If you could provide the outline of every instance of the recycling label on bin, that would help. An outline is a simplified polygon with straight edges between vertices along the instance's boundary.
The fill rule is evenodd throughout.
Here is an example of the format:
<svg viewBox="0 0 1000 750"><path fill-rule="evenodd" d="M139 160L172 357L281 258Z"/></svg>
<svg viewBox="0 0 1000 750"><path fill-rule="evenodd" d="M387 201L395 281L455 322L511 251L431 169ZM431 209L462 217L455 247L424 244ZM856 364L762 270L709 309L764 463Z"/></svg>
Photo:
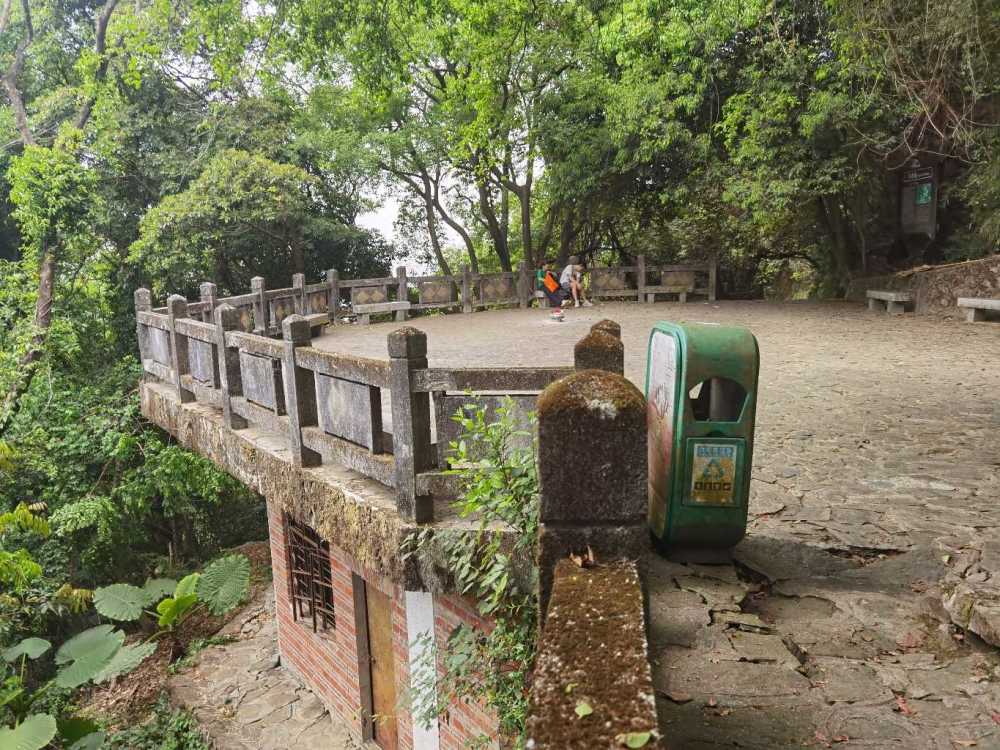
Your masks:
<svg viewBox="0 0 1000 750"><path fill-rule="evenodd" d="M736 504L735 493L736 476L739 453L739 445L701 442L694 442L693 447L690 499L692 503L707 505L732 505Z"/></svg>

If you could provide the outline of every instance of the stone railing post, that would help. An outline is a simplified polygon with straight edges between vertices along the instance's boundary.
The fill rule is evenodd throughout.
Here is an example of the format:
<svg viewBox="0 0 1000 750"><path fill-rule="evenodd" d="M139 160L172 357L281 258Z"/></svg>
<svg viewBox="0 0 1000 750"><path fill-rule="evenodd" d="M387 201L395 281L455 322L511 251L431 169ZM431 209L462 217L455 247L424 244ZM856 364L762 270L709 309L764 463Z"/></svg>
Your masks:
<svg viewBox="0 0 1000 750"><path fill-rule="evenodd" d="M305 286L305 275L301 273L296 273L292 275L292 285L294 292L293 302L295 313L301 316L307 315L307 310Z"/></svg>
<svg viewBox="0 0 1000 750"><path fill-rule="evenodd" d="M393 430L394 477L397 499L397 509L402 517L418 523L427 523L433 520L432 497L417 495L416 475L432 466L431 443L431 419L429 393L413 391L414 372L427 367L427 343L426 334L412 327L403 327L389 334L388 343L390 366L391 407Z"/></svg>
<svg viewBox="0 0 1000 750"><path fill-rule="evenodd" d="M526 261L520 261L518 269L518 274L516 286L519 303L519 308L529 308L532 296L533 288Z"/></svg>
<svg viewBox="0 0 1000 750"><path fill-rule="evenodd" d="M176 320L188 318L188 307L186 299L179 295L172 295L167 299L168 318L172 367L175 386L180 403L194 402L195 398L194 394L183 387L183 376L190 373L188 341L186 336L177 332L176 327Z"/></svg>
<svg viewBox="0 0 1000 750"><path fill-rule="evenodd" d="M284 389L285 403L289 427L289 443L292 461L295 466L317 466L322 462L319 454L303 445L301 428L317 424L317 407L314 376L311 371L298 367L296 363L296 348L308 345L311 341L311 332L309 322L301 315L293 314L285 318L282 322L284 353L282 360L282 377Z"/></svg>
<svg viewBox="0 0 1000 750"><path fill-rule="evenodd" d="M637 269L636 273L638 294L637 301L640 303L646 303L646 260L644 255L637 255L636 262Z"/></svg>
<svg viewBox="0 0 1000 750"><path fill-rule="evenodd" d="M556 563L571 553L586 552L589 546L600 564L616 558L636 559L650 546L647 524L647 453L646 404L642 393L623 376L598 370L585 370L551 383L538 398L538 467L541 528L539 550L540 614L544 618Z"/></svg>
<svg viewBox="0 0 1000 750"><path fill-rule="evenodd" d="M471 271L467 265L462 265L462 272L461 293L462 297L462 313L469 313L473 312L473 301L472 297L473 285Z"/></svg>
<svg viewBox="0 0 1000 750"><path fill-rule="evenodd" d="M213 312L217 304L217 287L215 283L209 282L202 282L199 289L200 295L200 302L204 304L201 317L202 322L212 322L213 318Z"/></svg>
<svg viewBox="0 0 1000 750"><path fill-rule="evenodd" d="M220 386L224 423L228 428L236 430L246 428L248 424L245 418L232 411L232 396L242 396L242 378L238 350L227 346L226 341L226 332L240 329L240 315L237 309L227 304L216 307L213 314L216 331L216 347L219 369Z"/></svg>
<svg viewBox="0 0 1000 750"><path fill-rule="evenodd" d="M713 253L708 265L708 300L713 303L717 298L717 284L718 262L717 255Z"/></svg>
<svg viewBox="0 0 1000 750"><path fill-rule="evenodd" d="M268 304L266 297L266 286L264 278L259 276L251 278L251 292L254 296L253 309L254 307L254 326L253 331L262 335L266 333L269 319Z"/></svg>
<svg viewBox="0 0 1000 750"><path fill-rule="evenodd" d="M328 292L327 309L330 325L336 325L340 306L340 297L339 272L335 269L329 269L326 273L326 280L329 288Z"/></svg>
<svg viewBox="0 0 1000 750"><path fill-rule="evenodd" d="M577 342L574 348L574 366L577 371L583 370L597 369L624 375L624 347L620 337L620 326L612 321L604 320L593 325L589 334ZM611 333L616 327L618 332L617 336Z"/></svg>
<svg viewBox="0 0 1000 750"><path fill-rule="evenodd" d="M138 321L138 312L150 312L152 308L152 299L150 290L145 288L140 288L134 291L134 298L135 310L137 314L136 329L138 347L141 361L149 358L149 338L147 326Z"/></svg>
<svg viewBox="0 0 1000 750"><path fill-rule="evenodd" d="M405 266L398 266L395 273L397 281L397 301L403 302L409 300L408 291L407 272ZM395 320L398 322L405 322L407 319L407 311L403 309L395 310Z"/></svg>

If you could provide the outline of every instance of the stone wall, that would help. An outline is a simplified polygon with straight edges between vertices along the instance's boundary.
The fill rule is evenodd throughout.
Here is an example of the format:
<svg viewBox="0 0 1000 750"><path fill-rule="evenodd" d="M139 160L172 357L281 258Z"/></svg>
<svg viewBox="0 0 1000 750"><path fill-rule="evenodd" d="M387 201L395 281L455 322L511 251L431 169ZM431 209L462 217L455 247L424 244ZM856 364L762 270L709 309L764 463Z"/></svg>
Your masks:
<svg viewBox="0 0 1000 750"><path fill-rule="evenodd" d="M958 297L991 298L1000 298L1000 254L979 260L936 266L927 266L889 275L857 278L851 281L845 298L855 301L864 301L866 291L870 289L880 289L896 291L910 291L914 294L915 308L918 313L940 314L944 313L959 314L956 304Z"/></svg>

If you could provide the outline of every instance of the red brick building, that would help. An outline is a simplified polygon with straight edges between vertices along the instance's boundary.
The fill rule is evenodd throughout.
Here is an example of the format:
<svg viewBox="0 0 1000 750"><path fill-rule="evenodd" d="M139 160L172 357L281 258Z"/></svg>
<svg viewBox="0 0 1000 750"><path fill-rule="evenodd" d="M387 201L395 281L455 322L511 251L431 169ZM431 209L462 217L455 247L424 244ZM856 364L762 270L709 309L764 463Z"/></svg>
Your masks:
<svg viewBox="0 0 1000 750"><path fill-rule="evenodd" d="M279 646L283 666L295 672L358 737L371 740L385 750L461 750L469 740L483 735L497 737L497 720L490 710L471 701L454 702L439 720L427 727L415 726L410 711L410 676L413 666L428 663L426 634L433 628L434 644L443 644L459 624L488 627L471 602L455 595L403 590L402 586L359 565L347 552L323 540L315 531L268 503Z"/></svg>

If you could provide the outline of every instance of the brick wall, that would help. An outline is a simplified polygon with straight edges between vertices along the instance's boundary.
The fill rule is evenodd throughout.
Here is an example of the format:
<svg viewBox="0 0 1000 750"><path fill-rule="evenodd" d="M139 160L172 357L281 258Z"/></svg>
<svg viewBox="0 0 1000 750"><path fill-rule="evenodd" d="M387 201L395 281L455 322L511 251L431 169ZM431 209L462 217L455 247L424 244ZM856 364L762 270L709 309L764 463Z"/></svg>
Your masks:
<svg viewBox="0 0 1000 750"><path fill-rule="evenodd" d="M497 737L497 723L495 715L486 707L477 702L466 699L453 700L439 722L440 750L464 750L468 739L485 735L492 737ZM490 629L491 624L480 617L474 604L458 597L446 596L435 596L434 620L435 624L435 641L439 644L445 643L456 627L463 623L484 630ZM499 746L494 742L493 747Z"/></svg>
<svg viewBox="0 0 1000 750"><path fill-rule="evenodd" d="M413 731L407 693L409 683L410 663L405 592L401 587L364 570L348 555L334 545L330 546L330 554L336 623L336 628L325 633L313 633L310 621L294 621L290 600L284 527L281 511L268 501L268 517L272 558L279 647L283 665L295 673L360 737L362 732L360 684L352 573L365 578L366 586L375 588L390 596L397 698L396 719L400 750L413 749ZM484 734L496 738L497 722L489 710L473 702L460 701L453 704L439 722L439 750L461 750L469 739ZM433 598L435 642L442 645L454 628L463 623L482 628L491 627L488 622L479 617L474 604L456 596L435 594Z"/></svg>

